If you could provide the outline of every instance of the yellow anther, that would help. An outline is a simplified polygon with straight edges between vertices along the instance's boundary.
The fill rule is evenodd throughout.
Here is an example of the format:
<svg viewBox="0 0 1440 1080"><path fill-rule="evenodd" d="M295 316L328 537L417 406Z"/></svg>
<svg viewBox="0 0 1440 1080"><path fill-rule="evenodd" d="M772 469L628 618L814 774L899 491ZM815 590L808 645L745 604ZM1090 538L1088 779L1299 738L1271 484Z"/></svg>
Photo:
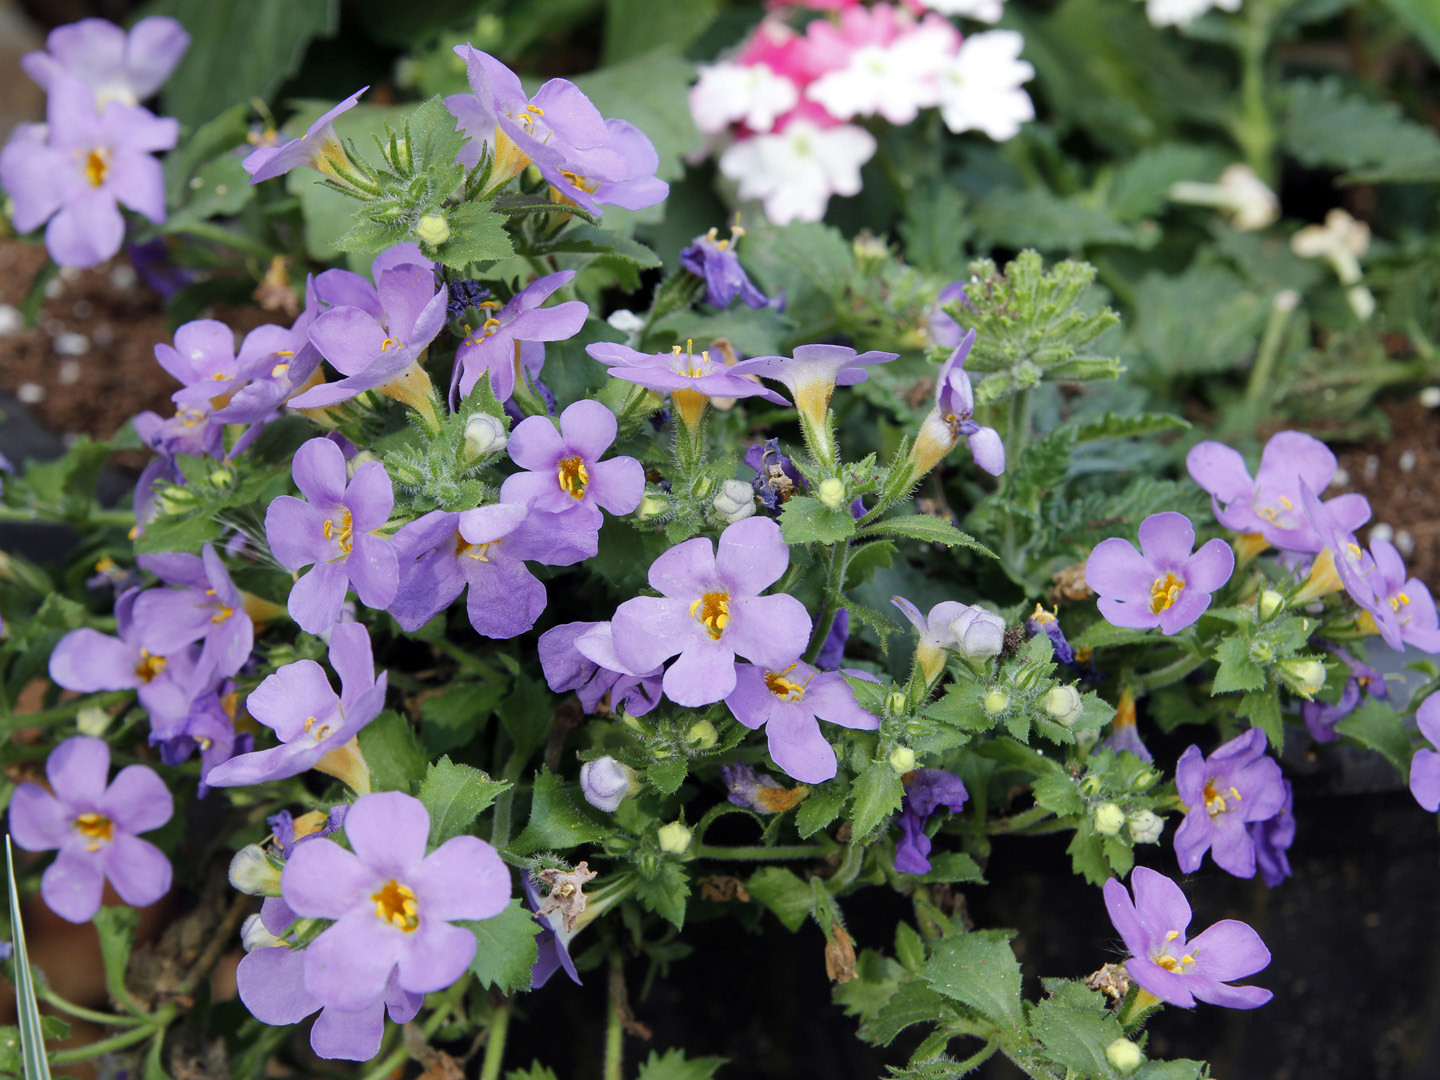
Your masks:
<svg viewBox="0 0 1440 1080"><path fill-rule="evenodd" d="M234 613L236 609L224 605L220 605L217 613L211 617L210 622L218 624L223 623L229 619Z"/></svg>
<svg viewBox="0 0 1440 1080"><path fill-rule="evenodd" d="M489 562L488 551L497 541L475 544L466 541L463 536L457 532L456 537L455 553L457 557L462 555L480 562Z"/></svg>
<svg viewBox="0 0 1440 1080"><path fill-rule="evenodd" d="M348 508L342 508L339 527L336 527L333 519L326 519L322 528L323 537L327 540L335 540L343 555L348 555L353 548L353 518L351 512Z"/></svg>
<svg viewBox="0 0 1440 1080"><path fill-rule="evenodd" d="M588 471L583 459L579 455L561 459L557 465L558 482L561 488L574 499L579 500L583 498L588 484Z"/></svg>
<svg viewBox="0 0 1440 1080"><path fill-rule="evenodd" d="M165 671L167 658L152 655L146 650L142 648L140 658L134 670L135 675L144 683L148 683Z"/></svg>
<svg viewBox="0 0 1440 1080"><path fill-rule="evenodd" d="M95 148L90 151L86 158L84 169L85 179L94 187L100 187L105 181L109 172L110 152L105 148Z"/></svg>
<svg viewBox="0 0 1440 1080"><path fill-rule="evenodd" d="M375 915L383 921L407 933L415 931L419 925L418 906L414 892L407 887L391 878L371 899L375 902Z"/></svg>
<svg viewBox="0 0 1440 1080"><path fill-rule="evenodd" d="M280 357L290 358L295 355L294 350L279 350L273 355Z"/></svg>
<svg viewBox="0 0 1440 1080"><path fill-rule="evenodd" d="M1152 598L1151 609L1153 614L1158 614L1170 608L1177 600L1185 587L1185 583L1173 574L1168 572L1163 579L1156 579L1152 586Z"/></svg>
<svg viewBox="0 0 1440 1080"><path fill-rule="evenodd" d="M1215 789L1214 778L1207 778L1203 790L1203 795L1206 811L1212 818L1229 810L1227 799ZM1237 790L1232 786L1228 789L1236 801L1240 801L1240 796Z"/></svg>
<svg viewBox="0 0 1440 1080"><path fill-rule="evenodd" d="M1180 936L1179 931L1171 930L1166 934L1165 941L1168 942L1176 939Z"/></svg>
<svg viewBox="0 0 1440 1080"><path fill-rule="evenodd" d="M536 116L544 116L544 109L534 104L527 104L525 108L527 112L534 114Z"/></svg>
<svg viewBox="0 0 1440 1080"><path fill-rule="evenodd" d="M113 840L114 824L107 816L93 812L79 814L73 823L73 828L89 841L86 846L87 851L98 851L103 844Z"/></svg>
<svg viewBox="0 0 1440 1080"><path fill-rule="evenodd" d="M272 367L271 373L272 378L279 378L287 372L290 365L287 363L279 363Z"/></svg>
<svg viewBox="0 0 1440 1080"><path fill-rule="evenodd" d="M1284 506L1286 510L1293 510L1293 504L1291 500L1282 495L1280 497L1280 501Z"/></svg>
<svg viewBox="0 0 1440 1080"><path fill-rule="evenodd" d="M398 349L404 347L402 342L395 338L391 337L387 337L382 343L381 350L383 352L387 351L389 347L393 346Z"/></svg>
<svg viewBox="0 0 1440 1080"><path fill-rule="evenodd" d="M690 615L702 623L711 637L717 640L721 637L730 620L728 592L707 592L700 598L694 601L690 607Z"/></svg>
<svg viewBox="0 0 1440 1080"><path fill-rule="evenodd" d="M765 684L768 690L782 701L792 701L802 699L809 683L814 677L814 672L802 683L796 683L784 677L798 665L793 663L781 671L767 671L764 677Z"/></svg>

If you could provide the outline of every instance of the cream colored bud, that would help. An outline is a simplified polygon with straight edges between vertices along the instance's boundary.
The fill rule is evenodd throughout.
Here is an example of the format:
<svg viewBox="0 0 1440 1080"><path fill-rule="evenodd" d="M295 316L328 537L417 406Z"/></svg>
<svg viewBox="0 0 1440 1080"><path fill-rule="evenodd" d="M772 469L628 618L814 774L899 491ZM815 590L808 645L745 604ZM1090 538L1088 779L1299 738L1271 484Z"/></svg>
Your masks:
<svg viewBox="0 0 1440 1080"><path fill-rule="evenodd" d="M259 914L255 914L248 917L242 925L241 931L242 945L247 953L259 948L267 948L284 946L286 942L269 931L264 925Z"/></svg>
<svg viewBox="0 0 1440 1080"><path fill-rule="evenodd" d="M1083 704L1080 693L1072 686L1056 686L1049 691L1044 699L1044 706L1048 714L1059 723L1068 726L1074 723L1080 716L1083 710Z"/></svg>
<svg viewBox="0 0 1440 1080"><path fill-rule="evenodd" d="M663 826L659 829L657 834L660 847L665 852L678 855L686 852L691 844L692 836L692 830L685 826L682 822L676 821Z"/></svg>
<svg viewBox="0 0 1440 1080"><path fill-rule="evenodd" d="M1127 821L1127 828L1134 843L1157 843L1163 831L1164 823L1163 818L1149 810L1143 810L1131 814Z"/></svg>
<svg viewBox="0 0 1440 1080"><path fill-rule="evenodd" d="M1094 828L1097 833L1106 836L1113 836L1117 835L1126 822L1126 816L1122 808L1114 803L1104 803L1097 807L1094 813Z"/></svg>
<svg viewBox="0 0 1440 1080"><path fill-rule="evenodd" d="M887 702L887 711L892 714L900 714L906 711L907 700L904 694L897 691L888 695Z"/></svg>
<svg viewBox="0 0 1440 1080"><path fill-rule="evenodd" d="M1009 702L1008 695L1000 689L994 689L987 693L983 700L983 706L988 715L994 716L1003 712L1008 706Z"/></svg>
<svg viewBox="0 0 1440 1080"><path fill-rule="evenodd" d="M421 217L414 230L416 237L423 243L437 247L445 243L451 237L451 229L443 215L429 214Z"/></svg>
<svg viewBox="0 0 1440 1080"><path fill-rule="evenodd" d="M901 746L896 748L889 756L889 763L896 772L902 774L908 773L915 768L917 759L914 750L908 747Z"/></svg>
<svg viewBox="0 0 1440 1080"><path fill-rule="evenodd" d="M229 884L238 891L250 895L275 897L280 895L281 868L258 844L249 844L234 855L229 866Z"/></svg>
<svg viewBox="0 0 1440 1080"><path fill-rule="evenodd" d="M716 745L718 738L718 733L713 723L707 720L702 720L691 726L686 735L686 742L700 749L708 749Z"/></svg>
<svg viewBox="0 0 1440 1080"><path fill-rule="evenodd" d="M464 444L464 455L468 461L477 461L489 454L503 449L508 444L508 435L504 421L495 416L483 412L473 414L466 420L463 438Z"/></svg>
<svg viewBox="0 0 1440 1080"><path fill-rule="evenodd" d="M1284 598L1276 591L1268 589L1261 592L1259 600L1259 612L1262 619L1268 620L1284 607Z"/></svg>
<svg viewBox="0 0 1440 1080"><path fill-rule="evenodd" d="M1143 1060L1143 1054L1139 1046L1133 1041L1123 1038L1119 1038L1108 1044L1105 1051L1107 1059L1114 1068L1123 1074L1128 1074L1138 1068Z"/></svg>
<svg viewBox="0 0 1440 1080"><path fill-rule="evenodd" d="M718 516L725 521L732 524L754 515L756 511L754 490L751 485L741 480L731 479L724 482L712 505Z"/></svg>
<svg viewBox="0 0 1440 1080"><path fill-rule="evenodd" d="M82 735L99 737L106 731L113 719L107 711L97 706L91 705L83 708L79 711L76 718L77 728Z"/></svg>
<svg viewBox="0 0 1440 1080"><path fill-rule="evenodd" d="M669 501L661 496L653 495L645 495L635 513L638 520L649 520L667 513L670 508Z"/></svg>
<svg viewBox="0 0 1440 1080"><path fill-rule="evenodd" d="M1326 681L1326 669L1321 662L1314 660L1296 660L1283 661L1279 666L1285 674L1290 685L1298 693L1307 698L1311 697L1323 687Z"/></svg>
<svg viewBox="0 0 1440 1080"><path fill-rule="evenodd" d="M846 493L845 485L840 479L832 477L824 480L817 487L817 497L822 504L833 509L838 507L845 501Z"/></svg>

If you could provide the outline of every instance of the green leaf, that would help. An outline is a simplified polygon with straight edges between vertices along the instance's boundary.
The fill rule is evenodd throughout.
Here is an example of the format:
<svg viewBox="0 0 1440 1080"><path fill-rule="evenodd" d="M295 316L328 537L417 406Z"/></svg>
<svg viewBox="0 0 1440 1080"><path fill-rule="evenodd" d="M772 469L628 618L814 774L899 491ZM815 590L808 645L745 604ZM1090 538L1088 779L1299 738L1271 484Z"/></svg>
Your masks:
<svg viewBox="0 0 1440 1080"><path fill-rule="evenodd" d="M1208 1067L1205 1063L1186 1059L1151 1062L1144 1064L1133 1076L1133 1080L1200 1080L1208 1075Z"/></svg>
<svg viewBox="0 0 1440 1080"><path fill-rule="evenodd" d="M997 557L989 549L942 518L920 514L890 516L866 527L858 533L861 538L880 535L892 535L951 546L961 546L981 553L993 558Z"/></svg>
<svg viewBox="0 0 1440 1080"><path fill-rule="evenodd" d="M892 813L899 810L903 794L903 785L899 775L887 760L873 763L855 779L853 786L853 804L851 815L853 834L857 841L865 838L873 831Z"/></svg>
<svg viewBox="0 0 1440 1080"><path fill-rule="evenodd" d="M256 98L269 100L285 80L296 73L313 37L333 35L338 26L339 0L307 0L301 4L289 0L157 0L146 8L147 13L176 17L191 35L190 49L164 86L163 113L191 127L211 119L235 102Z"/></svg>
<svg viewBox="0 0 1440 1080"><path fill-rule="evenodd" d="M662 794L669 795L677 791L688 775L688 763L684 757L675 756L653 762L646 771L646 779Z"/></svg>
<svg viewBox="0 0 1440 1080"><path fill-rule="evenodd" d="M1051 983L1052 996L1043 1000L1030 1011L1031 1031L1045 1047L1051 1060L1084 1077L1107 1078L1114 1074L1106 1058L1105 1047L1125 1034L1111 1010L1105 1008L1101 995L1076 982L1067 982L1057 988Z"/></svg>
<svg viewBox="0 0 1440 1080"><path fill-rule="evenodd" d="M469 202L445 211L446 222L451 230L450 237L438 247L421 245L425 254L454 269L463 269L471 263L496 260L509 257L514 251L510 234L505 227L506 216L496 212L485 202Z"/></svg>
<svg viewBox="0 0 1440 1080"><path fill-rule="evenodd" d="M516 898L496 917L477 921L462 921L457 924L471 931L476 939L477 947L469 969L485 987L494 987L507 994L530 989L531 971L538 957L538 948L535 938L541 929L528 909Z"/></svg>
<svg viewBox="0 0 1440 1080"><path fill-rule="evenodd" d="M984 883L985 879L978 865L971 856L962 852L944 852L930 855L931 870L917 879L922 882L931 883Z"/></svg>
<svg viewBox="0 0 1440 1080"><path fill-rule="evenodd" d="M1092 624L1071 640L1073 647L1093 649L1132 644L1150 639L1154 636L1150 630L1143 629L1116 627L1102 619Z"/></svg>
<svg viewBox="0 0 1440 1080"><path fill-rule="evenodd" d="M796 495L786 502L780 521L783 538L787 544L798 544L816 542L828 545L847 539L855 535L855 522L847 507L828 507L814 498Z"/></svg>
<svg viewBox="0 0 1440 1080"><path fill-rule="evenodd" d="M1405 118L1394 101L1371 101L1347 90L1338 76L1320 80L1296 80L1288 83L1282 133L1285 147L1306 166L1323 166L1350 170L1341 182L1372 182L1430 180L1440 179L1440 137L1428 127Z"/></svg>
<svg viewBox="0 0 1440 1080"><path fill-rule="evenodd" d="M1409 772L1413 749L1403 723L1392 706L1367 696L1363 704L1336 726L1338 732L1383 755L1408 782Z"/></svg>
<svg viewBox="0 0 1440 1080"><path fill-rule="evenodd" d="M1270 294L1258 290L1223 266L1192 266L1180 275L1171 278L1157 272L1147 273L1137 288L1135 303L1137 318L1131 335L1139 347L1141 364L1157 380L1171 381L1180 375L1201 374L1231 370L1254 353L1259 335L1271 309Z"/></svg>
<svg viewBox="0 0 1440 1080"><path fill-rule="evenodd" d="M537 1061L533 1061L527 1069L518 1069L512 1070L505 1074L505 1080L558 1080L555 1073L549 1068Z"/></svg>
<svg viewBox="0 0 1440 1080"><path fill-rule="evenodd" d="M1116 169L1106 194L1107 204L1112 214L1121 221L1132 222L1154 215L1163 209L1169 201L1169 190L1176 182L1208 180L1216 176L1226 161L1212 150L1193 145L1166 143L1145 148L1124 162Z"/></svg>
<svg viewBox="0 0 1440 1080"><path fill-rule="evenodd" d="M564 781L554 773L542 770L535 777L530 816L523 832L509 846L513 854L522 856L549 849L567 849L602 838L610 833L610 828L594 821L579 811L564 789Z"/></svg>
<svg viewBox="0 0 1440 1080"><path fill-rule="evenodd" d="M1219 664L1211 693L1218 694L1239 691L1254 691L1266 686L1266 676L1263 669L1250 658L1250 640L1241 636L1232 636L1224 640L1214 653Z"/></svg>
<svg viewBox="0 0 1440 1080"><path fill-rule="evenodd" d="M494 711L506 689L503 682L461 683L450 686L444 692L424 699L421 705L421 720L422 736L426 750L432 755L443 753L468 743L482 728Z"/></svg>
<svg viewBox="0 0 1440 1080"><path fill-rule="evenodd" d="M609 255L623 259L642 270L661 266L661 260L649 247L625 236L590 224L579 223L571 225L552 240L537 245L534 252L538 255L557 253L581 253Z"/></svg>
<svg viewBox="0 0 1440 1080"><path fill-rule="evenodd" d="M1434 60L1440 64L1440 9L1435 6L1431 0L1381 0L1385 5L1422 41Z"/></svg>
<svg viewBox="0 0 1440 1080"><path fill-rule="evenodd" d="M869 581L877 571L891 568L897 547L893 542L881 540L865 543L859 543L852 545L846 565L845 590L851 590Z"/></svg>
<svg viewBox="0 0 1440 1080"><path fill-rule="evenodd" d="M1110 864L1105 854L1102 837L1094 832L1091 821L1088 817L1080 824L1066 849L1072 860L1072 870L1079 875L1083 875L1089 884L1100 888L1112 876Z"/></svg>
<svg viewBox="0 0 1440 1080"><path fill-rule="evenodd" d="M790 931L797 932L810 915L814 906L814 895L811 885L792 872L781 867L769 866L755 872L747 882L746 887L751 896L769 908Z"/></svg>
<svg viewBox="0 0 1440 1080"><path fill-rule="evenodd" d="M396 790L410 793L413 782L421 780L426 772L426 755L413 729L405 718L393 710L386 710L360 731L358 738L361 751L371 771L372 783L375 790Z"/></svg>
<svg viewBox="0 0 1440 1080"><path fill-rule="evenodd" d="M934 945L932 955L922 971L922 976L938 992L971 1008L1006 1028L1016 1031L1024 1027L1019 964L1009 943L1014 931L988 930L961 934L943 939Z"/></svg>
<svg viewBox="0 0 1440 1080"><path fill-rule="evenodd" d="M795 820L796 829L802 838L808 838L827 826L837 818L849 796L849 787L842 776L822 785L811 788L810 793L797 810Z"/></svg>
<svg viewBox="0 0 1440 1080"><path fill-rule="evenodd" d="M1016 249L1033 248L1049 251L1077 252L1087 246L1097 244L1140 245L1142 236L1136 229L1118 220L1106 209L1081 198L1063 198L1041 188L1024 189L1000 188L977 203L973 211L974 226L989 242L984 246Z"/></svg>
<svg viewBox="0 0 1440 1080"><path fill-rule="evenodd" d="M1237 717L1249 717L1253 726L1261 728L1265 733L1270 745L1277 755L1282 751L1284 742L1284 726L1278 687L1270 685L1245 694L1236 708Z"/></svg>
<svg viewBox="0 0 1440 1080"><path fill-rule="evenodd" d="M650 878L639 877L636 885L635 894L647 908L671 922L677 930L683 928L687 899L689 892L688 876L680 865L674 862L667 861L660 864L657 874Z"/></svg>
<svg viewBox="0 0 1440 1080"><path fill-rule="evenodd" d="M1075 427L1075 442L1082 443L1108 439L1136 437L1172 431L1188 430L1192 425L1182 417L1166 413L1117 414L1108 410L1102 418L1085 422Z"/></svg>
<svg viewBox="0 0 1440 1080"><path fill-rule="evenodd" d="M209 161L186 185L188 197L181 208L169 216L163 226L165 232L181 232L188 225L214 217L234 216L254 197L255 189L250 184L250 176L242 166L240 157L227 153Z"/></svg>
<svg viewBox="0 0 1440 1080"><path fill-rule="evenodd" d="M953 1008L941 995L920 979L906 979L901 982L894 994L873 1020L867 1023L866 1039L879 1045L888 1046L904 1030L914 1025L950 1018Z"/></svg>
<svg viewBox="0 0 1440 1080"><path fill-rule="evenodd" d="M6 847L9 899L9 914L13 949L12 960L14 972L16 1005L18 1014L20 1051L23 1062L24 1080L50 1080L49 1064L44 1047L44 1031L35 994L34 976L30 969L20 908L18 880L14 869L11 839L8 833L5 839ZM0 1044L0 1057L4 1056L4 1047Z"/></svg>
<svg viewBox="0 0 1440 1080"><path fill-rule="evenodd" d="M492 779L482 771L466 765L452 763L447 755L428 765L425 778L420 785L417 795L430 815L429 847L433 848L451 838L468 832L479 814L489 807L500 793L512 786L509 781Z"/></svg>
<svg viewBox="0 0 1440 1080"><path fill-rule="evenodd" d="M98 934L106 985L112 999L127 1004L131 999L124 980L140 919L139 911L127 906L102 906L92 918Z"/></svg>
<svg viewBox="0 0 1440 1080"><path fill-rule="evenodd" d="M640 1067L637 1080L711 1080L716 1070L729 1059L719 1057L687 1058L681 1050L672 1048L662 1055L652 1050L648 1058Z"/></svg>
<svg viewBox="0 0 1440 1080"><path fill-rule="evenodd" d="M1074 780L1063 766L1046 758L1039 758L1044 762L1043 771L1033 780L1033 791L1036 802L1061 817L1079 817L1085 813L1085 805Z"/></svg>
<svg viewBox="0 0 1440 1080"><path fill-rule="evenodd" d="M527 759L546 742L553 719L553 699L545 685L522 674L517 679L513 694L501 704L497 712L507 732L515 744L515 754Z"/></svg>

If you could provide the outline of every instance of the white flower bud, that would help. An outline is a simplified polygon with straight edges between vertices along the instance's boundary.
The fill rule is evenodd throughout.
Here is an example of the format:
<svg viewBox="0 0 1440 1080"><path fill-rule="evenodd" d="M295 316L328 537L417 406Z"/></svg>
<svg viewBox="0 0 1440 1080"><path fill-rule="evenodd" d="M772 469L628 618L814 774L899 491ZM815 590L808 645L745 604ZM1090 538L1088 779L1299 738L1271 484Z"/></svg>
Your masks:
<svg viewBox="0 0 1440 1080"><path fill-rule="evenodd" d="M686 742L700 749L708 749L716 745L718 738L718 733L713 723L707 720L702 720L691 726L686 735Z"/></svg>
<svg viewBox="0 0 1440 1080"><path fill-rule="evenodd" d="M581 769L580 780L583 796L593 806L607 812L612 812L617 809L623 800L637 789L635 771L611 757L606 756L584 764Z"/></svg>
<svg viewBox="0 0 1440 1080"><path fill-rule="evenodd" d="M1259 600L1259 611L1261 619L1268 620L1284 607L1284 598L1276 591L1267 589L1261 592Z"/></svg>
<svg viewBox="0 0 1440 1080"><path fill-rule="evenodd" d="M1326 670L1323 664L1316 660L1304 660L1294 659L1280 662L1279 666L1292 688L1303 697L1310 698L1324 686L1326 681Z"/></svg>
<svg viewBox="0 0 1440 1080"><path fill-rule="evenodd" d="M280 896L281 866L274 860L257 844L249 844L234 855L229 867L229 884L238 891L252 896Z"/></svg>
<svg viewBox="0 0 1440 1080"><path fill-rule="evenodd" d="M1114 803L1104 803L1097 807L1094 813L1094 828L1097 833L1106 836L1115 836L1126 823L1126 816L1121 807Z"/></svg>
<svg viewBox="0 0 1440 1080"><path fill-rule="evenodd" d="M1140 1048L1136 1043L1124 1038L1119 1038L1110 1043L1106 1048L1106 1058L1115 1069L1123 1074L1127 1074L1137 1069L1144 1059Z"/></svg>
<svg viewBox="0 0 1440 1080"><path fill-rule="evenodd" d="M445 243L451 236L451 229L443 215L435 214L428 214L421 217L414 230L417 238L422 242L431 246L439 246Z"/></svg>
<svg viewBox="0 0 1440 1080"><path fill-rule="evenodd" d="M657 834L660 847L665 852L678 855L687 852L692 839L692 831L681 822L677 821L663 826L659 829Z"/></svg>
<svg viewBox="0 0 1440 1080"><path fill-rule="evenodd" d="M77 728L81 734L89 736L102 736L109 726L113 718L105 709L92 705L83 708L79 711L76 718Z"/></svg>
<svg viewBox="0 0 1440 1080"><path fill-rule="evenodd" d="M504 421L495 416L482 412L471 415L466 421L463 438L464 444L464 455L467 461L477 461L487 455L503 449L508 444L508 435Z"/></svg>
<svg viewBox="0 0 1440 1080"><path fill-rule="evenodd" d="M277 947L287 945L284 940L272 934L264 925L259 914L248 916L241 928L242 945L247 953L259 948Z"/></svg>
<svg viewBox="0 0 1440 1080"><path fill-rule="evenodd" d="M1149 810L1144 810L1131 814L1128 819L1127 828L1134 843L1157 843L1163 831L1164 825L1163 818Z"/></svg>
<svg viewBox="0 0 1440 1080"><path fill-rule="evenodd" d="M719 493L713 501L712 505L718 516L725 521L732 524L751 516L756 512L754 491L750 484L740 480L732 479L724 482Z"/></svg>
<svg viewBox="0 0 1440 1080"><path fill-rule="evenodd" d="M1008 695L1000 689L994 689L987 693L983 700L983 706L988 715L994 716L1003 712L1009 706Z"/></svg>
<svg viewBox="0 0 1440 1080"><path fill-rule="evenodd" d="M1084 709L1081 696L1074 686L1056 686L1049 691L1043 700L1045 710L1055 721L1067 726L1073 724L1079 717Z"/></svg>
<svg viewBox="0 0 1440 1080"><path fill-rule="evenodd" d="M970 606L965 613L951 623L950 629L955 639L959 654L970 659L982 659L999 655L1003 648L1006 628L1004 620L992 612L976 606Z"/></svg>
<svg viewBox="0 0 1440 1080"><path fill-rule="evenodd" d="M896 748L889 756L889 764L898 774L906 774L915 768L917 759L914 750L908 747L901 746Z"/></svg>
<svg viewBox="0 0 1440 1080"><path fill-rule="evenodd" d="M838 507L845 501L846 493L845 486L842 480L833 477L823 480L817 487L817 497L822 504L833 509Z"/></svg>

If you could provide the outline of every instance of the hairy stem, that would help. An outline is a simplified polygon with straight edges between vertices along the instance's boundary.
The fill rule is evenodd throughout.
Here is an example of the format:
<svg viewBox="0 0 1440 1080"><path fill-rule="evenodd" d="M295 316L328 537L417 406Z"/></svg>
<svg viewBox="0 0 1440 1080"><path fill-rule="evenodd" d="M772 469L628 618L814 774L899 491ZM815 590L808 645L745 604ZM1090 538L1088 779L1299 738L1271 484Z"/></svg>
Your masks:
<svg viewBox="0 0 1440 1080"><path fill-rule="evenodd" d="M849 541L843 540L835 543L832 548L822 612L813 630L811 640L804 656L805 663L814 662L831 630L842 599L849 553Z"/></svg>

